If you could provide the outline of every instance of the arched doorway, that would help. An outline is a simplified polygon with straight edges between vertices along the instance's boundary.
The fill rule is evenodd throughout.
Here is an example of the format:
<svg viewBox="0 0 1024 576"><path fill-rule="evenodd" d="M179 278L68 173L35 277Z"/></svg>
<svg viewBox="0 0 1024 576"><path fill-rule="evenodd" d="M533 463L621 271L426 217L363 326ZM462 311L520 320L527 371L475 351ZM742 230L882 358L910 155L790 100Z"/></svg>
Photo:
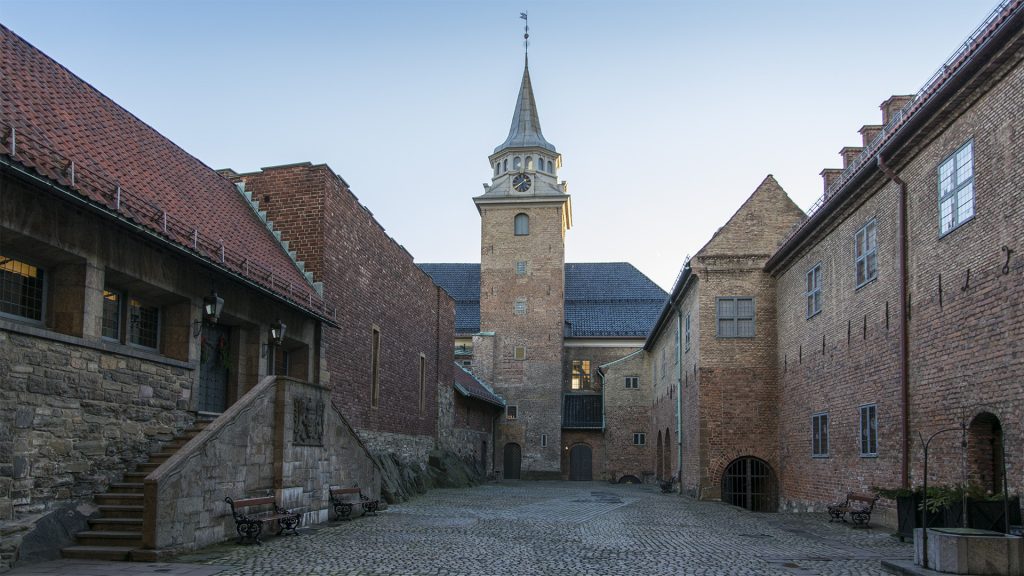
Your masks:
<svg viewBox="0 0 1024 576"><path fill-rule="evenodd" d="M503 474L505 479L520 479L521 467L521 447L515 443L507 443L504 447L504 463Z"/></svg>
<svg viewBox="0 0 1024 576"><path fill-rule="evenodd" d="M972 420L968 429L968 444L967 448L968 478L969 483L978 485L994 494L1001 493L1003 489L1003 463L1002 428L999 420L993 413L984 412L979 414Z"/></svg>
<svg viewBox="0 0 1024 576"><path fill-rule="evenodd" d="M778 503L776 478L769 464L757 458L748 456L736 459L727 466L722 481L722 500L727 503L757 512L776 512Z"/></svg>
<svg viewBox="0 0 1024 576"><path fill-rule="evenodd" d="M656 459L656 475L658 480L664 479L664 465L662 445L662 434L659 429L657 438Z"/></svg>
<svg viewBox="0 0 1024 576"><path fill-rule="evenodd" d="M590 446L585 444L576 444L570 449L569 466L570 470L569 475L569 480L576 481L592 481L592 450Z"/></svg>

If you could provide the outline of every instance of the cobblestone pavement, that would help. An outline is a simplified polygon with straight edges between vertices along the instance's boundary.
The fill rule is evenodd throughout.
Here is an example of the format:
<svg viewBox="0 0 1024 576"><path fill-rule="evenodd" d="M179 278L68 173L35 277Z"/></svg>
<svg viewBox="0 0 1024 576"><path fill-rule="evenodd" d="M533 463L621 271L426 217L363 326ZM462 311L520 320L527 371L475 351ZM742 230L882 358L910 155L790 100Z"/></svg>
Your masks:
<svg viewBox="0 0 1024 576"><path fill-rule="evenodd" d="M301 574L320 575L369 574L429 575L615 575L619 574L668 575L856 575L883 574L879 560L912 558L912 547L891 537L886 529L857 530L843 524L829 524L825 514L755 514L732 506L663 494L654 486L567 482L505 482L466 489L434 490L407 503L393 506L376 516L316 526L299 535L268 539L262 547L223 544L177 559L184 562L231 566L218 576Z"/></svg>

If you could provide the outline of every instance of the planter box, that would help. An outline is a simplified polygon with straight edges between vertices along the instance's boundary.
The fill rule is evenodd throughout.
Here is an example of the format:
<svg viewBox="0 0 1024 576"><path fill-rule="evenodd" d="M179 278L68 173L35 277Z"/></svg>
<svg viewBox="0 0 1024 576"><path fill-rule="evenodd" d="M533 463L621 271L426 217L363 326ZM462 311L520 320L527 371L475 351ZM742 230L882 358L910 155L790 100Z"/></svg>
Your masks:
<svg viewBox="0 0 1024 576"><path fill-rule="evenodd" d="M915 529L922 527L922 514L920 507L922 499L920 494L916 493L910 496L900 496L896 498L897 504L898 533L901 539L913 536ZM943 510L938 512L929 514L928 522L930 528L946 527Z"/></svg>
<svg viewBox="0 0 1024 576"><path fill-rule="evenodd" d="M968 500L968 510L969 528L1006 532L1003 501L984 501ZM920 494L897 497L898 532L901 538L912 536L914 529L922 527L922 514L920 507L922 499ZM961 527L963 508L960 502L951 506L928 514L928 528ZM1021 513L1020 500L1018 496L1009 500L1010 525L1021 525Z"/></svg>
<svg viewBox="0 0 1024 576"><path fill-rule="evenodd" d="M928 568L937 572L957 574L980 574L1004 576L1024 576L1024 542L1019 536L1009 536L996 532L983 530L956 528L928 529ZM915 564L922 566L924 549L922 535L923 528L915 531Z"/></svg>

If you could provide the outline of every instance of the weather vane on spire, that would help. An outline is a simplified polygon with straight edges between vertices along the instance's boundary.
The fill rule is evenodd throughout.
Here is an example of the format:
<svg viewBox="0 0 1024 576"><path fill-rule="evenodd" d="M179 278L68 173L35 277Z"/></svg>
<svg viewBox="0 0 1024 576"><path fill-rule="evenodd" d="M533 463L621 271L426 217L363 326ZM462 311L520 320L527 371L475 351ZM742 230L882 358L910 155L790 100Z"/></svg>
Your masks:
<svg viewBox="0 0 1024 576"><path fill-rule="evenodd" d="M524 25L524 48L528 57L529 37L528 13L525 11L520 13L520 18L526 21Z"/></svg>

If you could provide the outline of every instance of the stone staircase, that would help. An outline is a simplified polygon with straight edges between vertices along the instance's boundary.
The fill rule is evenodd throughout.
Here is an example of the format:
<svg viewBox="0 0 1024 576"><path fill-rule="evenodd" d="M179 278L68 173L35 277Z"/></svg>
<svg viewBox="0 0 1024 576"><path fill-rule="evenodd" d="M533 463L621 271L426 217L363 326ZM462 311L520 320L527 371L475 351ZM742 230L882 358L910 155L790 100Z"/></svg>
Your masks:
<svg viewBox="0 0 1024 576"><path fill-rule="evenodd" d="M144 514L144 478L175 453L187 442L206 427L212 420L200 419L191 427L165 445L160 452L149 453L149 461L138 465L134 471L125 473L121 482L111 483L106 494L97 494L94 498L99 510L99 516L88 520L89 529L76 534L77 545L62 548L62 557L72 559L80 559L126 561L131 559L132 552L142 547L142 529Z"/></svg>

